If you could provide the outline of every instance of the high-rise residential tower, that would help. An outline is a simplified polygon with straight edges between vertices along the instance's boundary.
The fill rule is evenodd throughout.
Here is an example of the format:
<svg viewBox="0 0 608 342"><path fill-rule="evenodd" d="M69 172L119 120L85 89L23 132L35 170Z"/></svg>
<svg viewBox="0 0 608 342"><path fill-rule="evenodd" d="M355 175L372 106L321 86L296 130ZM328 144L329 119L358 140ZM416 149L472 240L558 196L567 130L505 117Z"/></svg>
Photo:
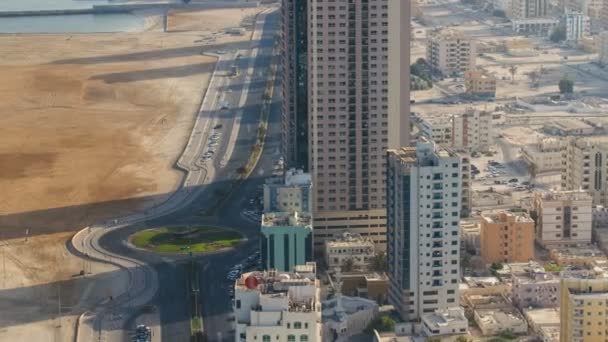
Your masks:
<svg viewBox="0 0 608 342"><path fill-rule="evenodd" d="M386 243L385 176L385 152L389 145L389 134L395 147L407 144L409 139L409 2L393 0L340 0L332 1L310 0L308 10L308 126L309 170L313 177L315 193L314 209L315 244L320 248L325 240L345 231L359 233L382 246ZM393 102L389 103L389 54L394 54L392 58L391 77L395 85ZM390 24L395 27L389 36L389 12L398 23Z"/></svg>
<svg viewBox="0 0 608 342"><path fill-rule="evenodd" d="M282 93L283 97L282 110L282 142L283 154L289 166L302 169L307 172L308 166L308 80L308 0L283 0L281 9L282 19L282 42L281 49L282 62L283 88Z"/></svg>
<svg viewBox="0 0 608 342"><path fill-rule="evenodd" d="M388 237L387 250L390 282L389 299L404 320L411 321L418 320L422 315L458 305L459 261L460 240L459 235L459 221L461 206L461 157L452 151L422 137L415 147L407 147L388 150L387 183L387 215Z"/></svg>

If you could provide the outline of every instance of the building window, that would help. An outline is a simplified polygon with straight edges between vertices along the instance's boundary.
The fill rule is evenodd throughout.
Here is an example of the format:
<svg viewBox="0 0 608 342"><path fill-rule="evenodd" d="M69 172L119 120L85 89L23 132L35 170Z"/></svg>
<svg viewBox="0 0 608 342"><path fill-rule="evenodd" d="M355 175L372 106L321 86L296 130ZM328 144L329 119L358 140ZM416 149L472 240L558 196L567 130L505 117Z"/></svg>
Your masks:
<svg viewBox="0 0 608 342"><path fill-rule="evenodd" d="M300 341L303 342L307 342L308 340L308 336L306 335L300 335Z"/></svg>
<svg viewBox="0 0 608 342"><path fill-rule="evenodd" d="M301 322L294 322L294 329L301 329L302 327Z"/></svg>
<svg viewBox="0 0 608 342"><path fill-rule="evenodd" d="M287 340L289 342L295 342L296 340L295 335L288 335Z"/></svg>
<svg viewBox="0 0 608 342"><path fill-rule="evenodd" d="M265 342L270 342L271 340L271 339L270 335L263 335L262 341Z"/></svg>

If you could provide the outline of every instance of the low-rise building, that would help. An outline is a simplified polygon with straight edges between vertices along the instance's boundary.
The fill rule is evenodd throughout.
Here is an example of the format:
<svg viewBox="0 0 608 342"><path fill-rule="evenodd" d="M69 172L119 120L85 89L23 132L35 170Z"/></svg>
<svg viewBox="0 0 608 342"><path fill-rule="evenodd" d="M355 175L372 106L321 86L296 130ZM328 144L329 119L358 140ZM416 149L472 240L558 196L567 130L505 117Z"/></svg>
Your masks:
<svg viewBox="0 0 608 342"><path fill-rule="evenodd" d="M449 75L463 73L475 67L476 52L475 43L472 38L460 31L449 29L442 28L428 31L427 42L427 61L435 71L442 73L444 75Z"/></svg>
<svg viewBox="0 0 608 342"><path fill-rule="evenodd" d="M597 262L606 260L606 255L598 248L594 245L591 245L566 248L558 248L550 250L549 256L557 265L566 266L587 267Z"/></svg>
<svg viewBox="0 0 608 342"><path fill-rule="evenodd" d="M536 193L533 202L533 209L536 214L536 238L537 242L546 248L552 248L562 246L588 245L591 241L592 235L592 199L586 192L580 191L550 191L552 192Z"/></svg>
<svg viewBox="0 0 608 342"><path fill-rule="evenodd" d="M294 212L270 212L262 215L261 236L260 242L261 248L261 256L262 264L265 269L276 269L280 271L288 271L294 268L295 265L299 265L313 260L313 235L312 220L310 215L306 213Z"/></svg>
<svg viewBox="0 0 608 342"><path fill-rule="evenodd" d="M420 133L428 139L434 141L435 143L447 146L451 146L452 142L452 129L451 116L434 116L414 114L412 117L412 121L420 131Z"/></svg>
<svg viewBox="0 0 608 342"><path fill-rule="evenodd" d="M529 18L527 19L517 19L511 21L513 31L520 34L530 35L534 35L547 37L559 24L559 20L550 18Z"/></svg>
<svg viewBox="0 0 608 342"><path fill-rule="evenodd" d="M321 318L320 284L316 276L316 265L312 262L305 265L297 265L292 272L279 272L275 270L260 272L251 272L243 274L235 283L235 292L233 304L235 319L235 341L240 342L297 341L321 342L322 323Z"/></svg>
<svg viewBox="0 0 608 342"><path fill-rule="evenodd" d="M591 135L595 133L595 128L591 125L582 120L577 119L573 118L561 118L558 120L553 120L543 126L543 130L548 134L558 136L580 136Z"/></svg>
<svg viewBox="0 0 608 342"><path fill-rule="evenodd" d="M514 304L520 309L529 308L536 308L559 307L559 278L545 271L538 263L531 261L528 266L521 272L512 272L511 291L511 297Z"/></svg>
<svg viewBox="0 0 608 342"><path fill-rule="evenodd" d="M535 174L551 171L561 171L563 166L562 155L565 148L565 144L561 139L553 138L545 138L540 140L537 144L523 146L521 150L522 159L532 166Z"/></svg>
<svg viewBox="0 0 608 342"><path fill-rule="evenodd" d="M365 270L368 266L375 254L374 243L372 240L364 238L359 234L351 233L344 233L333 240L325 240L325 260L328 268L333 270L342 268L342 271ZM348 266L351 269L343 269Z"/></svg>
<svg viewBox="0 0 608 342"><path fill-rule="evenodd" d="M485 152L489 151L493 143L494 133L492 118L492 114L488 112L470 109L461 114L454 114L452 117L452 147L459 151L465 151L470 153L475 152Z"/></svg>
<svg viewBox="0 0 608 342"><path fill-rule="evenodd" d="M384 305L387 301L389 282L388 277L383 273L378 273L374 272L370 273L350 272L342 272L340 275L342 285L341 288L342 293L346 295L360 297L370 299L375 301L380 305Z"/></svg>
<svg viewBox="0 0 608 342"><path fill-rule="evenodd" d="M509 13L509 18L514 19L541 18L548 15L549 0L511 0Z"/></svg>
<svg viewBox="0 0 608 342"><path fill-rule="evenodd" d="M351 336L362 333L377 315L379 306L376 302L364 298L343 296L337 293L336 297L322 302L323 341L332 341L337 342L348 341Z"/></svg>
<svg viewBox="0 0 608 342"><path fill-rule="evenodd" d="M295 211L304 212L312 212L312 182L311 175L298 169L290 169L285 171L283 177L273 177L268 179L264 185L263 208L265 212L291 212Z"/></svg>
<svg viewBox="0 0 608 342"><path fill-rule="evenodd" d="M530 329L541 337L543 342L559 342L560 316L559 308L542 308L538 309L524 309L523 311L530 328Z"/></svg>
<svg viewBox="0 0 608 342"><path fill-rule="evenodd" d="M502 281L496 277L464 277L464 282L460 284L459 290L460 296L485 295L496 295L505 296L510 293L511 289L510 285Z"/></svg>
<svg viewBox="0 0 608 342"><path fill-rule="evenodd" d="M527 216L504 212L491 215L483 215L480 220L481 222L481 233L480 237L481 249L481 256L486 264L498 262L525 262L534 259L534 221Z"/></svg>
<svg viewBox="0 0 608 342"><path fill-rule="evenodd" d="M504 332L510 332L514 334L523 334L527 333L528 329L527 323L520 313L514 308L502 308L498 309L480 309L474 310L474 320L484 336L490 336L497 335Z"/></svg>
<svg viewBox="0 0 608 342"><path fill-rule="evenodd" d="M476 97L489 98L495 98L496 94L496 88L497 78L487 73L480 70L469 70L464 73L465 85L465 91L468 96Z"/></svg>
<svg viewBox="0 0 608 342"><path fill-rule="evenodd" d="M462 245L468 250L474 250L478 251L481 245L480 242L480 232L481 226L480 222L478 218L472 218L468 219L462 219L459 224L461 233Z"/></svg>
<svg viewBox="0 0 608 342"><path fill-rule="evenodd" d="M460 334L468 334L468 321L465 315L463 307L454 307L443 310L437 310L432 313L426 313L421 316L421 325L422 335L427 337L436 336L440 336Z"/></svg>

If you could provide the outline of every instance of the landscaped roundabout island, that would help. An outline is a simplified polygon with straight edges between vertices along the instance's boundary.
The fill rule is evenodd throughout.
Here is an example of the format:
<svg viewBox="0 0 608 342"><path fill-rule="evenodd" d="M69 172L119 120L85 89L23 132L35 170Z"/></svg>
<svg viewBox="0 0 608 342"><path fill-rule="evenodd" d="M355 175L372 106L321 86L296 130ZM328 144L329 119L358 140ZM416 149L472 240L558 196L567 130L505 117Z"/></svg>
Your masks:
<svg viewBox="0 0 608 342"><path fill-rule="evenodd" d="M244 240L243 235L231 229L227 228L207 226L175 226L171 227L161 227L141 231L131 236L129 240L136 247L159 253L209 253L231 248Z"/></svg>

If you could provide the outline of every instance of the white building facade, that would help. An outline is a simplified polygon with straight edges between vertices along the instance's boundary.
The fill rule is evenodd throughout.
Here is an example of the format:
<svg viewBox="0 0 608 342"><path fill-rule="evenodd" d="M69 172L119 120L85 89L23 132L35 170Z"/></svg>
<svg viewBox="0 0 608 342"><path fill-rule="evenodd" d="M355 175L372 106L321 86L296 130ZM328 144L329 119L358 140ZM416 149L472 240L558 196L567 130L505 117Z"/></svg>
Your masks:
<svg viewBox="0 0 608 342"><path fill-rule="evenodd" d="M322 323L321 318L320 285L316 277L316 267L314 263L296 266L293 272L281 272L273 271L244 273L241 278L236 281L233 305L236 325L235 342L289 342L298 341L321 342Z"/></svg>
<svg viewBox="0 0 608 342"><path fill-rule="evenodd" d="M263 206L264 212L269 212L273 211L282 212L292 212L296 211L309 213L312 212L312 180L310 174L306 173L298 169L290 169L285 172L283 179L279 177L271 179L264 184L264 201Z"/></svg>
<svg viewBox="0 0 608 342"><path fill-rule="evenodd" d="M389 300L405 321L418 320L424 314L458 306L459 266L460 240L459 235L459 222L461 203L461 170L460 157L453 152L422 138L415 147L407 147L389 150L387 177L388 197L387 208L389 281Z"/></svg>
<svg viewBox="0 0 608 342"><path fill-rule="evenodd" d="M471 110L461 114L454 114L452 117L452 146L455 150L471 152L483 152L488 151L493 143L493 126L491 113L482 111Z"/></svg>
<svg viewBox="0 0 608 342"><path fill-rule="evenodd" d="M333 240L325 240L325 259L328 268L334 270L342 268L350 259L354 270L365 270L371 261L375 254L375 247L373 241L362 237L361 235L352 233L343 233L342 235Z"/></svg>
<svg viewBox="0 0 608 342"><path fill-rule="evenodd" d="M570 138L565 149L563 154L562 185L562 190L584 191L588 192L592 197L594 205L602 205L606 206L608 203L608 182L606 181L608 174L608 140L604 137L587 137L583 138Z"/></svg>
<svg viewBox="0 0 608 342"><path fill-rule="evenodd" d="M590 34L590 19L587 15L577 12L567 12L564 17L564 20L566 28L566 41L573 42L577 42Z"/></svg>

